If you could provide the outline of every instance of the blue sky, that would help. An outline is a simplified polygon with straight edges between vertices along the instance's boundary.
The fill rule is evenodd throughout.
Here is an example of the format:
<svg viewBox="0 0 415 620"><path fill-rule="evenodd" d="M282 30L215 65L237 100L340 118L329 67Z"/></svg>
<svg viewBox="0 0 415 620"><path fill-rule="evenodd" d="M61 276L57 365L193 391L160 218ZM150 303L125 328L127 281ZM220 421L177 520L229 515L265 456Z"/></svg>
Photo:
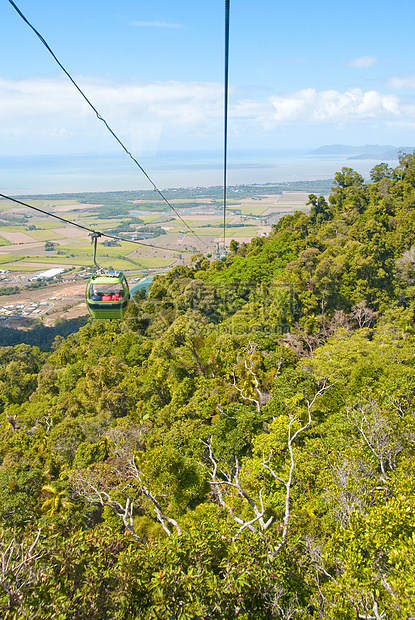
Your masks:
<svg viewBox="0 0 415 620"><path fill-rule="evenodd" d="M415 3L403 0L396 6L384 0L337 3L325 1L282 3L271 0L231 0L229 149L317 148L323 144L390 144L396 146L415 146L415 56L413 39ZM163 151L222 149L223 137L223 85L224 1L142 0L17 0L16 4L39 31L105 119L136 156ZM42 44L6 0L0 1L0 156L117 152L117 145L60 70Z"/></svg>

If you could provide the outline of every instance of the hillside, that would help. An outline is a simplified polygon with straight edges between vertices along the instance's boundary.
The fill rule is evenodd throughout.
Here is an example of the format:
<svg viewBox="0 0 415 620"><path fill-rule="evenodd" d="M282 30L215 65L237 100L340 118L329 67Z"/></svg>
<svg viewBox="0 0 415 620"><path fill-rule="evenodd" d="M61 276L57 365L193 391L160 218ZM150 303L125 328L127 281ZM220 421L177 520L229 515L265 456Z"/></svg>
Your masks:
<svg viewBox="0 0 415 620"><path fill-rule="evenodd" d="M147 296L135 297L124 322L93 321L65 339L58 335L50 354L24 344L0 348L1 445L0 484L1 553L0 608L4 619L68 620L199 619L409 619L415 616L415 423L414 410L415 388L415 155L402 155L396 170L382 163L374 167L370 184L349 167L336 174L330 199L310 194L310 214L298 211L277 221L268 237L257 237L248 243L233 240L225 262L208 260L202 253L154 279Z"/></svg>
<svg viewBox="0 0 415 620"><path fill-rule="evenodd" d="M386 151L390 151L396 148L391 145L364 145L356 146L341 144L332 144L330 145L324 145L310 152L311 155L342 155L346 154L353 155L370 153L374 155L379 155Z"/></svg>
<svg viewBox="0 0 415 620"><path fill-rule="evenodd" d="M395 147L391 145L370 145L354 146L339 144L334 144L332 145L325 145L310 152L309 155L349 155L348 159L353 160L370 159L382 161L398 161L401 153L410 154L414 151L413 147Z"/></svg>

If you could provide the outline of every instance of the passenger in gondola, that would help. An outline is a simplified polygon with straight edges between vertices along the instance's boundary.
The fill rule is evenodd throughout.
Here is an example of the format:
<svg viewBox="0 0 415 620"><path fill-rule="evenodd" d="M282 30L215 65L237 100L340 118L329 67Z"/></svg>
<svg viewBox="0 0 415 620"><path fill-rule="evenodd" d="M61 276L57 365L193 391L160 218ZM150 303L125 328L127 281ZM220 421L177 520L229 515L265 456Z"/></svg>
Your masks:
<svg viewBox="0 0 415 620"><path fill-rule="evenodd" d="M100 301L102 300L102 296L98 291L94 289L93 292L93 294L91 298L94 301Z"/></svg>

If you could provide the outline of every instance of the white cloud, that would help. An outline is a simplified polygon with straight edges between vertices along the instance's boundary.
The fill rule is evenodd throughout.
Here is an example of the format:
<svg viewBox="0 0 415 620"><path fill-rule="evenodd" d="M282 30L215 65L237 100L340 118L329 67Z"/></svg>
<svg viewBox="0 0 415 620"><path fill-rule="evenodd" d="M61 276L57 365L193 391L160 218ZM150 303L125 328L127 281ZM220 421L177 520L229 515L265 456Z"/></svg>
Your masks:
<svg viewBox="0 0 415 620"><path fill-rule="evenodd" d="M408 75L394 76L388 79L388 85L393 88L400 89L408 88L415 89L415 74L411 74L413 75Z"/></svg>
<svg viewBox="0 0 415 620"><path fill-rule="evenodd" d="M346 62L347 65L352 67L361 68L368 68L374 65L379 62L377 58L373 56L361 56L363 57L358 57L350 60Z"/></svg>
<svg viewBox="0 0 415 620"><path fill-rule="evenodd" d="M137 27L146 27L169 28L173 28L175 29L184 27L182 25L182 24L177 23L173 23L161 21L134 21L136 22L131 22L130 26L131 25Z"/></svg>
<svg viewBox="0 0 415 620"><path fill-rule="evenodd" d="M177 144L200 149L210 141L220 145L223 128L223 85L219 83L195 82L152 82L116 81L78 77L77 82L98 111L124 143L137 155L147 149L172 148ZM116 148L114 140L81 96L65 78L32 78L19 80L0 79L0 145L2 151L22 153L32 152L77 152ZM336 124L397 123L410 126L415 116L412 102L402 103L396 95L356 89L343 92L332 90L320 91L310 88L283 95L275 95L262 100L231 91L229 129L234 135L245 136L247 143L252 143L252 136L265 135L283 126Z"/></svg>
<svg viewBox="0 0 415 620"><path fill-rule="evenodd" d="M270 117L275 123L292 122L344 122L397 116L400 112L399 107L399 98L395 95L383 95L375 91L364 92L359 89L354 89L342 93L334 90L330 90L318 92L314 89L310 88L285 96L275 96L269 98L274 109Z"/></svg>
<svg viewBox="0 0 415 620"><path fill-rule="evenodd" d="M144 140L162 132L173 134L180 132L207 133L217 130L221 113L222 85L213 83L179 83L175 82L155 83L116 82L77 78L77 82L91 102L116 133L123 135L142 135ZM83 143L88 135L95 136L106 129L98 122L93 111L69 82L62 79L33 78L24 80L10 80L0 79L0 127L7 128L8 135L52 136L62 132L67 136L82 133Z"/></svg>

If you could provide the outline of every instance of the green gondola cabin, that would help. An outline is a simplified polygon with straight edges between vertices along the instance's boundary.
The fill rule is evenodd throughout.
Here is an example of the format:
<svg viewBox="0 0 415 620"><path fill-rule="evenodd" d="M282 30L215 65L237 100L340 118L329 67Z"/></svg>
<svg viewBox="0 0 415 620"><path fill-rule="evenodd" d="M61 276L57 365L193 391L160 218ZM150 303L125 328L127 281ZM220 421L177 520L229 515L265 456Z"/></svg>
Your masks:
<svg viewBox="0 0 415 620"><path fill-rule="evenodd" d="M107 272L94 274L88 282L86 290L86 301L89 314L94 318L99 319L122 319L126 310L130 296L128 284L125 275L120 271L105 271Z"/></svg>

